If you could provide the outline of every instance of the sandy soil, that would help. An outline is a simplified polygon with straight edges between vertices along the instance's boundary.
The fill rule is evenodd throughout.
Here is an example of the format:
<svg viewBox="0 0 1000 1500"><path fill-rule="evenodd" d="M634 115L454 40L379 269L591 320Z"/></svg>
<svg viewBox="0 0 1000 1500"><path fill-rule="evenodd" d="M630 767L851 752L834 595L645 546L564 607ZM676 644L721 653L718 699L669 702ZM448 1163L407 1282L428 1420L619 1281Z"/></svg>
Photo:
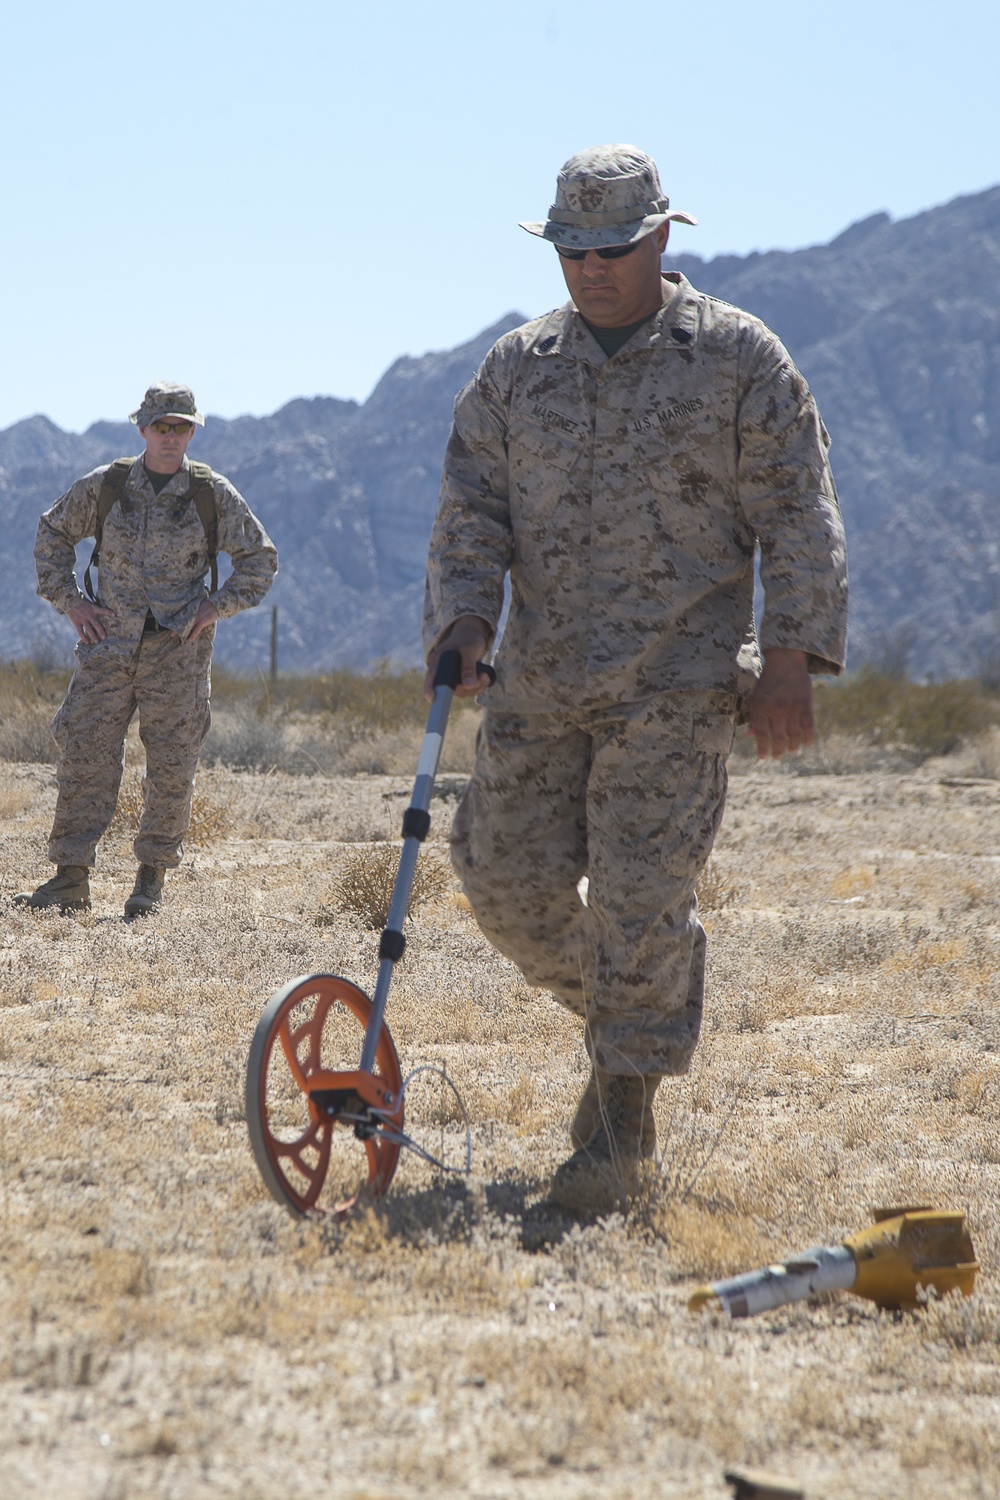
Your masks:
<svg viewBox="0 0 1000 1500"><path fill-rule="evenodd" d="M42 854L54 796L52 767L0 764L4 862L0 884L0 1494L93 1499L332 1496L358 1500L406 1496L724 1498L726 1467L756 1464L798 1481L811 1500L992 1497L1000 1492L1000 965L1000 785L944 760L911 773L818 774L739 767L704 898L710 937L710 1007L696 1068L657 1099L664 1168L626 1213L586 1226L562 1217L544 1199L587 1068L576 1023L489 949L450 884L414 914L388 1015L403 1065L446 1064L472 1120L473 1172L446 1178L404 1155L388 1197L342 1224L297 1222L267 1195L250 1153L242 1096L248 1047L264 1003L294 975L326 970L372 987L378 937L334 898L347 858L398 829L410 778L202 774L194 843L158 917L126 927L119 914L134 871L125 819L102 851L90 914L30 916L8 900L47 873ZM896 1316L843 1293L743 1322L688 1312L687 1298L698 1281L750 1268L861 1229L872 1205L926 1203L965 1211L982 1268L975 1296ZM426 857L434 860L462 782L445 776Z"/></svg>

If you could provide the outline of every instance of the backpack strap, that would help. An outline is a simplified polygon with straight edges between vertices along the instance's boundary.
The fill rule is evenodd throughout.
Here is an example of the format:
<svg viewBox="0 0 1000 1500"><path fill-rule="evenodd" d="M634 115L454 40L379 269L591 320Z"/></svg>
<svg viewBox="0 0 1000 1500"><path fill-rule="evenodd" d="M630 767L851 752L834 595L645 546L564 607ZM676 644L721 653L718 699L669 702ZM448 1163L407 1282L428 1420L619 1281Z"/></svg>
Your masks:
<svg viewBox="0 0 1000 1500"><path fill-rule="evenodd" d="M211 466L193 460L189 465L191 480L188 496L194 503L205 534L211 572L211 593L218 590L218 520ZM121 458L114 461L106 471L98 496L96 520L94 534L95 544L85 572L84 584L87 595L93 603L98 603L91 577L91 570L98 566L104 523L111 510L124 494L127 478L134 462L133 458Z"/></svg>
<svg viewBox="0 0 1000 1500"><path fill-rule="evenodd" d="M118 458L108 468L103 479L97 502L97 513L94 534L94 547L85 572L85 590L91 602L96 604L98 600L92 584L91 569L98 566L104 523L113 506L119 501L124 492L127 478L134 462L133 458Z"/></svg>
<svg viewBox="0 0 1000 1500"><path fill-rule="evenodd" d="M211 594L218 590L218 518L211 467L205 463L190 461L189 466L192 479L189 496L194 502L205 534L211 570Z"/></svg>

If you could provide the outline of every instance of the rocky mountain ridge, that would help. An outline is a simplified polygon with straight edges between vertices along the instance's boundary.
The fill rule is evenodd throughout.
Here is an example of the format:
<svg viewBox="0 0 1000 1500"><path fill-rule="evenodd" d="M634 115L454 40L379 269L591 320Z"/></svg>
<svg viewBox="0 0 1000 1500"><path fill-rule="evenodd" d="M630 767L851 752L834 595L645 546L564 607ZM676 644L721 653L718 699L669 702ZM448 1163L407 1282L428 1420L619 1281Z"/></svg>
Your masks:
<svg viewBox="0 0 1000 1500"><path fill-rule="evenodd" d="M833 461L848 531L852 586L851 662L907 667L912 675L1000 675L1000 186L896 223L881 213L852 226L826 246L711 259L668 254L666 261L702 289L759 315L780 334L811 384L834 440ZM280 547L281 571L268 602L279 609L279 664L284 671L418 661L423 565L454 397L497 336L524 319L512 312L459 348L396 360L364 404L320 396L292 401L271 416L211 420L191 451L233 479ZM96 422L83 434L66 433L39 415L0 432L0 550L7 586L0 599L4 657L70 653L72 630L34 594L31 549L38 514L78 475L121 454L139 451L136 431L127 423ZM267 664L271 612L267 606L223 625L217 658L251 670Z"/></svg>

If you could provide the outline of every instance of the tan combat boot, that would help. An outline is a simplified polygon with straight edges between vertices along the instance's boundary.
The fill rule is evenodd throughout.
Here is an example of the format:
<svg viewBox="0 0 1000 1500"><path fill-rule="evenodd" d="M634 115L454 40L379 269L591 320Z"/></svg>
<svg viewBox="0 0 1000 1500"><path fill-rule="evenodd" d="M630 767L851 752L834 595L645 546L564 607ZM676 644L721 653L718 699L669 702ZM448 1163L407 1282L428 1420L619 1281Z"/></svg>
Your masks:
<svg viewBox="0 0 1000 1500"><path fill-rule="evenodd" d="M598 1102L590 1135L556 1171L549 1199L570 1213L595 1218L625 1207L628 1196L638 1188L640 1163L656 1158L656 1135L652 1109L653 1098L660 1081L660 1075L632 1076L606 1074L599 1070L585 1092L573 1124L573 1134L582 1133L589 1110L589 1094L597 1094Z"/></svg>
<svg viewBox="0 0 1000 1500"><path fill-rule="evenodd" d="M165 874L165 869L146 864L140 864L132 893L125 903L124 912L126 920L131 920L137 916L150 914L160 905Z"/></svg>
<svg viewBox="0 0 1000 1500"><path fill-rule="evenodd" d="M578 1150L584 1147L594 1132L599 1122L601 1100L606 1097L609 1083L612 1075L603 1070L592 1067L589 1080L579 1102L575 1116L570 1128L571 1144ZM656 1153L656 1130L652 1107L659 1076L653 1076L649 1081L651 1085L647 1092L643 1122L643 1155L651 1157Z"/></svg>
<svg viewBox="0 0 1000 1500"><path fill-rule="evenodd" d="M31 893L20 894L14 897L14 905L36 910L58 907L63 911L90 909L91 905L89 878L89 867L76 865L59 865L54 876Z"/></svg>

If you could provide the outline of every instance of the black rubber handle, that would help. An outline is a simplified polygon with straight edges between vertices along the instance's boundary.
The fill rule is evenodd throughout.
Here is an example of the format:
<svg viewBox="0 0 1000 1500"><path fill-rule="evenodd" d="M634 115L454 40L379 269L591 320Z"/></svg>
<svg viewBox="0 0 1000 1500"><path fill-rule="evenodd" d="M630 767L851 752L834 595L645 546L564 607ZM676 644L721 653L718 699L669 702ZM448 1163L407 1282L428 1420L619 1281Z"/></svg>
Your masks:
<svg viewBox="0 0 1000 1500"><path fill-rule="evenodd" d="M445 686L454 691L460 685L462 678L462 664L461 653L455 649L443 652L438 662L433 684L434 688ZM488 675L491 686L496 680L496 672L490 664L477 661L477 673Z"/></svg>

